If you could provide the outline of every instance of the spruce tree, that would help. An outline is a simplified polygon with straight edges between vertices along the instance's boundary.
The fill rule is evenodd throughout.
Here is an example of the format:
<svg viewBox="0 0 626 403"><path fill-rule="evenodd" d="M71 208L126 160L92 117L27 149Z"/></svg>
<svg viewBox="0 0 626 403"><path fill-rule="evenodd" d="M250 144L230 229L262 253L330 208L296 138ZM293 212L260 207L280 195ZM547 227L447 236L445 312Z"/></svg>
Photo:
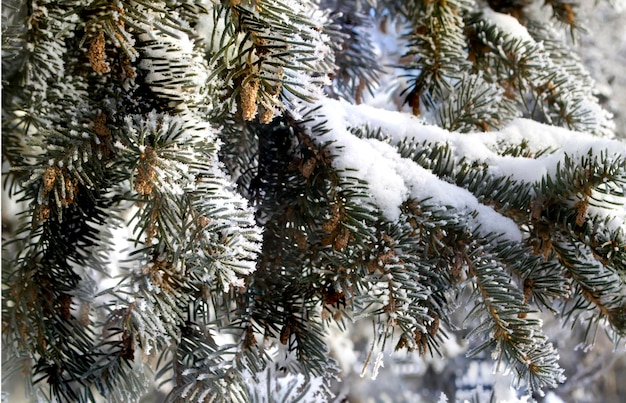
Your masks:
<svg viewBox="0 0 626 403"><path fill-rule="evenodd" d="M362 373L375 376L393 349L437 358L448 338L467 339L470 356L485 357L498 371L511 372L521 393L537 397L566 379L556 350L542 321L551 314L568 329L584 328L581 344L592 345L597 331L607 332L618 347L626 333L626 143L615 139L610 117L598 104L590 76L568 46L582 24L575 5L568 0L367 0L116 0L3 0L2 119L3 192L16 213L3 223L2 284L3 377L25 373L30 398L60 401L138 401L156 383L170 401L226 402L329 401L342 377L340 357L329 350L334 337L350 338L357 327L370 329Z"/></svg>

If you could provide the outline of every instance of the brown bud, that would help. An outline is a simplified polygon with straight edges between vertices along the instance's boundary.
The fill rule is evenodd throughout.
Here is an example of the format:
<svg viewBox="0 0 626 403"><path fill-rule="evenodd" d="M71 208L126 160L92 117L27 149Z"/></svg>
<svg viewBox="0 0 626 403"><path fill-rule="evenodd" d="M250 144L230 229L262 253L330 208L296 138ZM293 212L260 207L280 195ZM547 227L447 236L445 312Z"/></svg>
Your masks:
<svg viewBox="0 0 626 403"><path fill-rule="evenodd" d="M257 96L260 84L258 79L255 78L250 80L245 84L243 86L241 92L241 109L242 115L245 120L249 121L254 119L257 113L258 106L257 105Z"/></svg>
<svg viewBox="0 0 626 403"><path fill-rule="evenodd" d="M203 215L198 218L198 223L201 228L203 228L207 226L211 220L211 219Z"/></svg>
<svg viewBox="0 0 626 403"><path fill-rule="evenodd" d="M54 187L58 170L54 167L47 167L43 175L43 179L44 189L46 193L50 192Z"/></svg>
<svg viewBox="0 0 626 403"><path fill-rule="evenodd" d="M288 343L290 335L291 335L291 327L290 323L286 323L283 327L280 334L280 341L284 346Z"/></svg>
<svg viewBox="0 0 626 403"><path fill-rule="evenodd" d="M132 78L136 76L136 71L134 67L132 65L130 60L126 57L125 57L122 62L122 67L124 71L124 76L127 78Z"/></svg>
<svg viewBox="0 0 626 403"><path fill-rule="evenodd" d="M51 211L50 207L45 205L41 205L37 210L36 217L38 221L43 222L47 221L50 217Z"/></svg>
<svg viewBox="0 0 626 403"><path fill-rule="evenodd" d="M346 248L348 244L351 237L351 233L350 232L347 228L343 227L340 231L338 235L335 239L334 245L335 249L340 251Z"/></svg>
<svg viewBox="0 0 626 403"><path fill-rule="evenodd" d="M275 114L273 109L271 108L265 107L264 109L263 107L260 117L260 122L263 124L269 124L273 119Z"/></svg>
<svg viewBox="0 0 626 403"><path fill-rule="evenodd" d="M106 124L107 120L107 115L104 113L99 113L94 120L94 130L97 136L104 139L111 139L111 132L109 128Z"/></svg>
<svg viewBox="0 0 626 403"><path fill-rule="evenodd" d="M341 216L340 212L339 207L335 205L333 208L333 214L331 218L322 225L322 229L327 232L333 232L337 227L339 223Z"/></svg>
<svg viewBox="0 0 626 403"><path fill-rule="evenodd" d="M66 294L61 294L59 297L59 313L61 317L67 320L70 319L71 315L71 310L72 298L70 295Z"/></svg>
<svg viewBox="0 0 626 403"><path fill-rule="evenodd" d="M585 222L588 206L588 197L586 197L585 200L582 200L575 203L574 207L576 211L576 225L578 226L582 226Z"/></svg>
<svg viewBox="0 0 626 403"><path fill-rule="evenodd" d="M154 171L150 168L140 166L138 169L138 173L135 182L135 189L138 193L143 195L147 195L151 194L154 188L154 184L152 180L155 175Z"/></svg>
<svg viewBox="0 0 626 403"><path fill-rule="evenodd" d="M140 155L140 162L137 169L137 175L135 179L135 189L139 194L146 195L151 194L154 188L154 179L156 175L155 171L152 166L152 165L156 163L157 155L155 151L150 147L146 147L146 151Z"/></svg>
<svg viewBox="0 0 626 403"><path fill-rule="evenodd" d="M308 241L308 237L307 236L304 232L299 230L295 230L294 235L294 237L296 241L297 247L301 250L306 250Z"/></svg>
<svg viewBox="0 0 626 403"><path fill-rule="evenodd" d="M92 67L92 69L98 73L103 74L108 73L110 70L109 64L105 61L105 39L103 31L99 31L97 35L92 39L88 54L90 63Z"/></svg>
<svg viewBox="0 0 626 403"><path fill-rule="evenodd" d="M71 179L66 177L65 180L65 198L62 202L66 205L69 205L73 203L76 194L77 188L78 190L76 183L72 182Z"/></svg>
<svg viewBox="0 0 626 403"><path fill-rule="evenodd" d="M309 178L311 175L316 165L317 159L314 157L310 157L312 158L308 158L305 162L300 165L300 170L301 172L305 178Z"/></svg>
<svg viewBox="0 0 626 403"><path fill-rule="evenodd" d="M122 348L120 352L120 356L125 359L131 361L134 359L134 353L133 338L129 332L125 331L122 336Z"/></svg>

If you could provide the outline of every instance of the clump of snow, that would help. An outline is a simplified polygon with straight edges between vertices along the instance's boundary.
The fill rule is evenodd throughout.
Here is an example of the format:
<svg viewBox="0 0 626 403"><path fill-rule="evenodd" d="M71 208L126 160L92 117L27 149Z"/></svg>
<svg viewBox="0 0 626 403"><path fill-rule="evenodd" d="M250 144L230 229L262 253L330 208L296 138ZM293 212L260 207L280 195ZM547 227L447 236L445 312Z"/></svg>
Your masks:
<svg viewBox="0 0 626 403"><path fill-rule="evenodd" d="M482 14L485 19L497 26L502 33L530 42L534 42L534 40L528 32L528 31L525 27L521 25L517 19L510 15L497 12L490 7L484 7L482 10Z"/></svg>

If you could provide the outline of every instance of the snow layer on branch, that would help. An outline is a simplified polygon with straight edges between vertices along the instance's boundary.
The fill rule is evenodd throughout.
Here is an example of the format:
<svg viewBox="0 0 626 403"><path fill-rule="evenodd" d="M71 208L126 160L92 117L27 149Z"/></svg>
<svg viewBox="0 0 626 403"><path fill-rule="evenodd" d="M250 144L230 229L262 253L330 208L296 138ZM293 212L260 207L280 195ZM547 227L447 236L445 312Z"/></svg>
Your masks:
<svg viewBox="0 0 626 403"><path fill-rule="evenodd" d="M348 173L366 181L373 201L381 210L386 218L393 221L399 219L401 203L408 198L420 200L430 198L429 203L450 206L462 212L478 212L475 225L483 233L495 232L505 234L509 239L518 240L522 238L516 224L479 202L470 192L442 180L432 173L407 159L403 159L391 145L378 140L360 138L350 132L348 128L369 126L373 130L380 129L393 145L407 139L420 143L425 141L434 144L447 144L455 157L486 164L490 172L528 183L540 182L546 175L555 175L558 165L568 156L576 160L583 156L626 155L626 143L535 122L527 119L516 119L501 131L494 132L465 134L450 132L438 127L429 125L409 114L378 109L367 105L353 105L343 101L324 99L317 104L320 108L315 123L326 122L325 126L331 130L317 139L321 143L331 142L337 156L334 163L337 168L357 171ZM534 158L503 156L496 151L502 148L502 144L519 145L523 141L532 153L539 153L547 149L553 151ZM608 208L605 214L623 223L626 216L623 206Z"/></svg>
<svg viewBox="0 0 626 403"><path fill-rule="evenodd" d="M370 139L361 139L349 132L348 127L361 126L376 120L378 111L386 115L388 112L369 107L359 110L360 107L353 107L346 103L327 99L320 102L321 107L318 118L320 122L327 121L326 127L332 129L318 139L322 143L331 142L337 156L335 163L336 168L349 170L349 174L359 177L367 182L374 204L380 208L386 219L396 221L400 216L401 203L410 198L418 200L428 199L429 204L449 206L469 217L472 212L477 212L478 216L471 226L485 234L492 233L505 234L508 239L521 240L521 233L513 221L497 213L490 207L482 205L470 192L439 179L436 175L407 159L402 158L391 145L381 141ZM395 134L407 136L410 125L418 125L426 130L432 129L431 135L443 135L449 133L442 129L421 125L417 119L411 118L407 115L395 113L390 122L395 122Z"/></svg>
<svg viewBox="0 0 626 403"><path fill-rule="evenodd" d="M626 155L626 143L615 140L607 139L558 127L543 124L527 119L515 119L500 131L463 134L450 132L435 126L427 125L419 119L408 114L378 109L365 105L353 105L344 102L329 109L345 110L345 123L350 127L368 126L381 129L393 142L399 142L405 138L436 143L447 143L456 156L465 158L470 161L480 161L488 164L491 171L497 174L510 175L516 180L528 182L540 181L546 174L554 174L557 164L566 154L573 158L587 155L591 149L591 155L598 157L603 153ZM496 150L501 148L500 144L520 144L523 140L531 152L539 152L547 149L555 151L534 159L499 155Z"/></svg>
<svg viewBox="0 0 626 403"><path fill-rule="evenodd" d="M520 39L532 42L535 42L525 27L521 25L517 19L510 15L496 12L491 7L485 7L482 11L484 18L497 26L500 31L504 33Z"/></svg>

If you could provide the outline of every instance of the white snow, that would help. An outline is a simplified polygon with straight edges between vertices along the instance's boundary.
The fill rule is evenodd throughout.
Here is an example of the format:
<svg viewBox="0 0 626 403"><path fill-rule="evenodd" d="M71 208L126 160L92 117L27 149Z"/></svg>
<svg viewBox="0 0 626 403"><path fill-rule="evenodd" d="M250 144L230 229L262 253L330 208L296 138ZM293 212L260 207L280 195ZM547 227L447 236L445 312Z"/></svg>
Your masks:
<svg viewBox="0 0 626 403"><path fill-rule="evenodd" d="M534 42L534 39L530 35L525 27L521 25L517 19L510 15L497 12L489 7L483 7L482 12L484 18L497 26L502 33L530 42Z"/></svg>

